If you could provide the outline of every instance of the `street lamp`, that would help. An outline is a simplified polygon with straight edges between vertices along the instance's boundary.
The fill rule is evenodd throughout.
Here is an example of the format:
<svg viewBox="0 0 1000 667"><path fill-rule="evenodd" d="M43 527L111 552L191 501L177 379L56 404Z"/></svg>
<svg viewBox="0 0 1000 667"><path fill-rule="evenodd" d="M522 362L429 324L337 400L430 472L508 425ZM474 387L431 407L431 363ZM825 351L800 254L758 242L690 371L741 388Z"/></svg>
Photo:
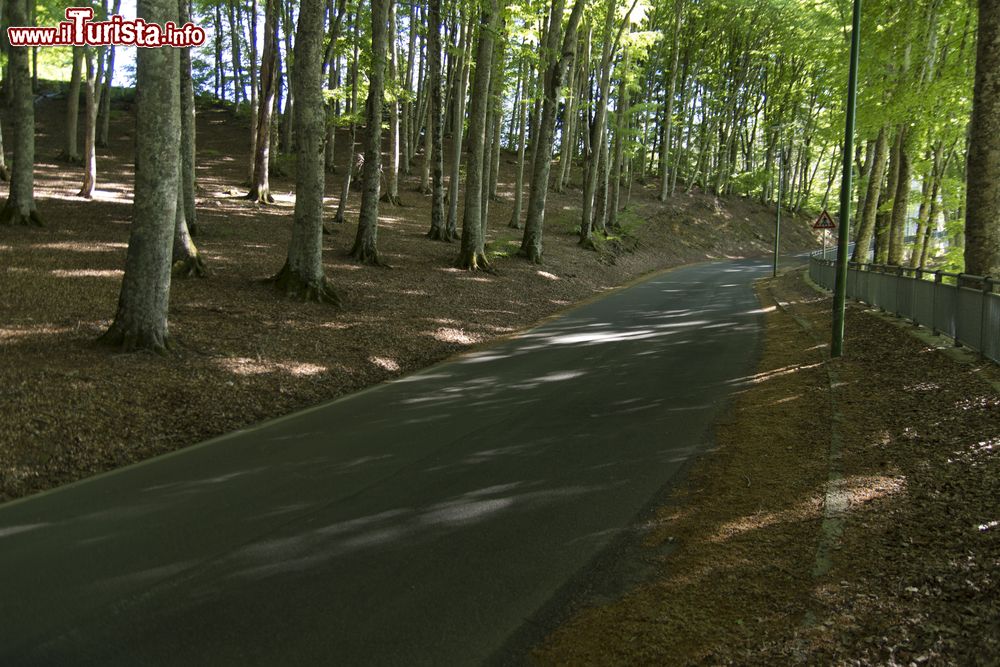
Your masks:
<svg viewBox="0 0 1000 667"><path fill-rule="evenodd" d="M838 239L833 310L833 320L831 350L831 357L840 357L843 352L843 346L848 265L849 226L852 188L852 168L851 159L854 140L857 82L859 65L861 0L853 0L853 24L852 31L843 159L843 167L840 196L840 205Z"/></svg>

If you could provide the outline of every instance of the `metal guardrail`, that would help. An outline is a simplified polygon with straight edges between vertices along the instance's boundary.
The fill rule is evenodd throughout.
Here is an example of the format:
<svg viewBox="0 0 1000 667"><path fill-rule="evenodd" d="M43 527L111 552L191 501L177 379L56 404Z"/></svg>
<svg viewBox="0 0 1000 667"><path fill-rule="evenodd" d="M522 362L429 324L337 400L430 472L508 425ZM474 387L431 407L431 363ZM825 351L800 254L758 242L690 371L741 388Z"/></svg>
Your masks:
<svg viewBox="0 0 1000 667"><path fill-rule="evenodd" d="M975 350L993 361L1000 363L1000 296L997 292L1000 281L991 277L907 268L894 266L849 262L846 296L911 320L917 324L954 339L956 345L963 345ZM835 261L812 255L809 264L809 275L814 282L828 289L833 289L835 280Z"/></svg>

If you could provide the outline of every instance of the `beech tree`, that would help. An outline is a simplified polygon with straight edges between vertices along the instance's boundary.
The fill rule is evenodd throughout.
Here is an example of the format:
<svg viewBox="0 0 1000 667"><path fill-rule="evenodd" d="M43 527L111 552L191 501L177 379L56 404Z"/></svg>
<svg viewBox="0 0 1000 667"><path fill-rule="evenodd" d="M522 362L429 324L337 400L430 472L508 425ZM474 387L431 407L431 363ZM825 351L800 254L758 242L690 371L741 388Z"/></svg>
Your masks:
<svg viewBox="0 0 1000 667"><path fill-rule="evenodd" d="M558 99L566 73L575 56L578 27L586 4L585 0L576 0L564 33L562 27L564 0L554 0L549 19L543 53L548 55L549 62L544 66L544 81L542 93L541 115L536 127L535 148L528 208L520 252L532 262L539 263L542 257L542 237L546 200L549 183L549 177ZM563 37L560 49L560 35Z"/></svg>
<svg viewBox="0 0 1000 667"><path fill-rule="evenodd" d="M274 199L270 192L269 170L270 168L271 122L278 85L278 24L279 0L265 0L264 42L260 70L260 92L256 123L256 137L253 143L253 172L250 190L246 196L249 200L262 204L273 203Z"/></svg>
<svg viewBox="0 0 1000 667"><path fill-rule="evenodd" d="M295 44L296 73L293 79L296 103L293 108L297 149L296 156L296 194L293 224L286 262L274 279L277 289L290 296L305 301L327 302L339 306L340 300L326 279L322 261L323 196L325 181L325 127L326 113L323 101L322 62L324 29L323 31L324 0L301 0Z"/></svg>
<svg viewBox="0 0 1000 667"><path fill-rule="evenodd" d="M133 213L123 280L116 314L110 327L100 340L126 351L143 349L163 354L170 345L167 322L171 271L172 244L178 200L180 125L179 100L179 52L173 48L139 48L136 55L136 158ZM177 0L137 0L137 15L150 23L176 22L178 17Z"/></svg>
<svg viewBox="0 0 1000 667"><path fill-rule="evenodd" d="M444 206L444 185L442 100L441 77L441 41L440 37L441 17L441 0L429 0L428 22L429 26L428 35L429 113L430 123L427 129L431 138L431 150L429 156L425 156L432 164L432 193L431 226L427 236L433 240L450 240L447 230Z"/></svg>
<svg viewBox="0 0 1000 667"><path fill-rule="evenodd" d="M975 84L969 143L965 233L966 243L964 255L966 272L976 275L1000 277L1000 222L997 217L1000 213L1000 4L991 0L979 0L978 41L975 74Z"/></svg>
<svg viewBox="0 0 1000 667"><path fill-rule="evenodd" d="M356 238L350 256L363 263L386 266L385 262L380 258L377 247L377 234L380 190L382 173L381 134L387 43L387 26L390 0L373 0L371 7L372 48L368 98L366 105L366 130L363 171L363 191Z"/></svg>
<svg viewBox="0 0 1000 667"><path fill-rule="evenodd" d="M468 270L489 269L489 263L484 251L483 217L484 157L487 111L495 33L498 21L498 9L497 0L488 0L483 6L479 26L479 36L476 50L475 73L471 91L466 166L465 196L461 248L457 266Z"/></svg>
<svg viewBox="0 0 1000 667"><path fill-rule="evenodd" d="M10 47L8 56L9 74L9 85L12 92L11 110L12 114L12 144L13 152L9 193L8 199L0 211L0 225L42 225L42 220L37 211L34 198L35 129L34 106L31 78L29 71L29 49L21 47ZM10 25L27 25L29 0L8 0Z"/></svg>

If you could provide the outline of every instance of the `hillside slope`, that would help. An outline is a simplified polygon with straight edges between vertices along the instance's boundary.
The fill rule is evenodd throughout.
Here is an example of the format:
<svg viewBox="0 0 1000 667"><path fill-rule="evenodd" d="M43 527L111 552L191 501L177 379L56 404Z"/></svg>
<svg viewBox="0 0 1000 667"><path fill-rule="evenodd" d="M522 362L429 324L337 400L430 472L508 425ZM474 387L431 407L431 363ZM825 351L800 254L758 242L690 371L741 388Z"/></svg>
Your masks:
<svg viewBox="0 0 1000 667"><path fill-rule="evenodd" d="M634 185L620 236L599 240L597 252L582 250L576 244L580 191L550 194L547 212L544 265L533 265L515 256L521 232L508 228L513 186L512 158L504 156L498 200L490 205L489 248L497 273L470 273L451 268L458 246L426 240L430 198L418 193L420 156L401 183L402 207L382 206L379 247L393 269L363 268L345 257L356 230L358 192L351 192L347 223L326 238L325 269L346 303L342 310L280 299L265 281L281 267L290 232L294 180L286 176L272 180L278 203L262 209L241 199L249 161L246 126L225 109L203 109L198 118L199 246L211 271L209 278L174 281L169 325L176 347L169 358L117 354L93 343L113 317L120 285L131 212L133 118L125 107L114 112L111 147L98 151L98 190L92 202L77 198L81 169L58 161L66 112L64 99L45 99L38 107L36 193L46 228L0 228L0 410L6 417L0 425L0 500L11 499L170 451L396 377L528 326L572 304L659 269L702 260L767 254L773 243L773 210L745 200L728 201L701 194L680 194L664 205L654 199L655 185ZM782 231L783 251L816 246L807 220L787 218ZM338 137L339 173L327 178L327 208L333 217L347 155L345 134Z"/></svg>

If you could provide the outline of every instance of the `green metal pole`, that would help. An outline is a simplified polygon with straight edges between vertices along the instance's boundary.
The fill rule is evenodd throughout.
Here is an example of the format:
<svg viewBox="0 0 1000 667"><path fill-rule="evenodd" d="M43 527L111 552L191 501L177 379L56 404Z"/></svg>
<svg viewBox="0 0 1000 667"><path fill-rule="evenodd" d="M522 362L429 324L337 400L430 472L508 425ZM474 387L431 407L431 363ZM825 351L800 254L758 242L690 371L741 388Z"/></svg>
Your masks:
<svg viewBox="0 0 1000 667"><path fill-rule="evenodd" d="M779 142L777 186L777 203L776 212L775 235L773 265L773 276L776 277L778 270L781 214L782 188L782 167L781 163L782 157L782 148Z"/></svg>
<svg viewBox="0 0 1000 667"><path fill-rule="evenodd" d="M851 200L852 196L852 168L851 157L853 153L857 86L860 46L861 0L854 0L850 63L843 157L843 169L840 194L840 206L835 286L834 294L831 357L842 356L843 348L847 275L848 275L848 254Z"/></svg>

